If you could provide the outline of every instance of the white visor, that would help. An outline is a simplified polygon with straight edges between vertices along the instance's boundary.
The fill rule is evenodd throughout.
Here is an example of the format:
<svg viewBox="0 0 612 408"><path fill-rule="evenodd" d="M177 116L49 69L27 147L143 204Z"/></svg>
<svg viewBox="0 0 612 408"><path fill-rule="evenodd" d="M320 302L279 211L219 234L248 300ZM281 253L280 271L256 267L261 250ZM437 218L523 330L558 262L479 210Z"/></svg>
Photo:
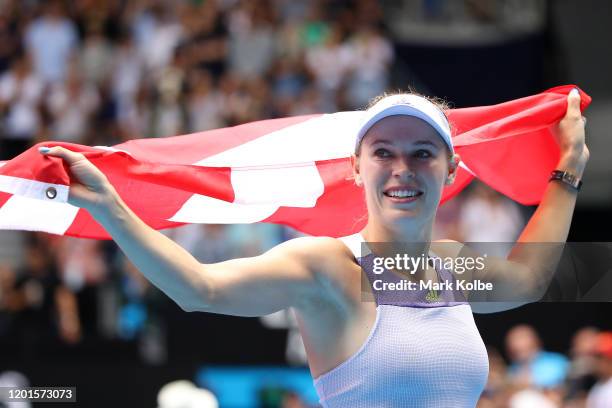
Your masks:
<svg viewBox="0 0 612 408"><path fill-rule="evenodd" d="M369 129L376 123L385 117L397 115L404 115L416 117L422 119L434 128L454 155L454 151L449 123L445 115L435 104L420 96L412 94L400 94L386 97L364 112L358 130L355 147L357 149L362 139Z"/></svg>

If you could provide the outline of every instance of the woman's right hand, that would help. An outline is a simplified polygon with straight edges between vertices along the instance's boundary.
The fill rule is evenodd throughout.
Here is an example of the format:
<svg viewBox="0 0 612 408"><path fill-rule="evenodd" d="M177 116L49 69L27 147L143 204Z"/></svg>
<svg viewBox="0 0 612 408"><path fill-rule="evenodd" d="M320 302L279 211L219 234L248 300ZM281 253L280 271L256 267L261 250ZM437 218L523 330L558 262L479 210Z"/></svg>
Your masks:
<svg viewBox="0 0 612 408"><path fill-rule="evenodd" d="M46 156L52 156L61 158L68 164L72 179L69 192L68 204L87 209L92 215L103 210L111 202L113 197L117 194L114 188L110 183L107 177L82 154L74 152L59 146L49 148L43 147L39 148L39 152Z"/></svg>

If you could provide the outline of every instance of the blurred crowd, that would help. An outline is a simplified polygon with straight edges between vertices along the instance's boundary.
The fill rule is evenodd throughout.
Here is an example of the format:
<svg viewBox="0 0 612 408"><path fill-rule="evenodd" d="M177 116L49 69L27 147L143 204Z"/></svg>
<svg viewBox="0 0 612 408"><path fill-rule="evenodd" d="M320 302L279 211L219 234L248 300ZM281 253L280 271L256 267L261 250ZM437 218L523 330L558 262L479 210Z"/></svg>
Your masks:
<svg viewBox="0 0 612 408"><path fill-rule="evenodd" d="M505 352L507 363L498 350L489 348L489 378L477 408L495 408L499 407L520 408L604 408L612 405L612 332L603 332L593 327L584 327L576 332L571 341L571 347L566 355L546 350L536 330L528 325L522 324L511 328L505 335Z"/></svg>
<svg viewBox="0 0 612 408"><path fill-rule="evenodd" d="M58 140L89 145L111 145L135 138L171 136L229 126L260 119L363 108L370 99L392 86L393 41L385 25L381 5L376 0L195 0L185 1L139 0L114 0L34 1L0 0L0 160L9 160L39 141ZM14 350L25 361L34 361L48 344L77 345L89 336L140 342L141 359L153 365L165 362L163 309L169 300L144 279L112 242L82 240L39 233L7 232L0 235L0 342L4 350ZM490 355L491 375L480 408L503 406L580 407L586 399L611 401L612 345L610 334L601 334L593 327L577 332L568 356L545 352L534 329L522 325L508 332L506 353L509 364L493 349ZM527 216L518 206L483 185L475 183L465 194L440 207L435 236L465 241L511 242L517 238ZM203 262L215 262L242 256L253 256L299 234L281 226L259 224L255 225L192 225L164 232ZM290 328L288 362L304 362L295 325L263 320L266 326ZM443 2L423 1L432 7ZM604 407L595 402L588 407Z"/></svg>
<svg viewBox="0 0 612 408"><path fill-rule="evenodd" d="M394 57L392 44L384 33L381 9L377 1L211 0L173 1L147 0L98 2L89 0L29 2L2 0L0 6L0 109L2 116L1 159L10 159L37 140L58 140L93 145L109 145L135 138L169 136L212 129L267 118L352 109L364 106L370 98L382 92L389 83L390 66Z"/></svg>

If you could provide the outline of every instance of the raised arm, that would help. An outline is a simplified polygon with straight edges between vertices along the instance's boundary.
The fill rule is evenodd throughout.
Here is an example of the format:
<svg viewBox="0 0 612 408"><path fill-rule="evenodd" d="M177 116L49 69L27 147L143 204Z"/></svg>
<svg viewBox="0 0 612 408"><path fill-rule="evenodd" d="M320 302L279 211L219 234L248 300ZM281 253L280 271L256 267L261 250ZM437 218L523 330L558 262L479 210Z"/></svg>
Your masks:
<svg viewBox="0 0 612 408"><path fill-rule="evenodd" d="M558 181L549 182L539 205L520 235L516 244L508 256L508 260L523 266L521 279L529 287L535 291L536 295L543 295L558 265L563 249L563 244L567 241L577 197L577 192L573 187ZM584 170L589 158L589 151L585 143L585 122L581 114L580 105L580 97L577 89L568 94L568 104L565 117L559 122L554 130L560 149L560 159L556 169L569 172L582 180Z"/></svg>
<svg viewBox="0 0 612 408"><path fill-rule="evenodd" d="M495 289L489 292L486 297L474 296L484 301L473 305L474 311L484 313L510 309L541 298L547 288L558 265L563 248L568 236L577 196L576 190L560 181L548 182L540 203L506 259L487 258L486 267L482 272L475 272L466 276L470 279L481 279L493 283ZM566 115L557 125L553 132L558 142L560 150L560 159L556 169L568 172L581 179L589 156L589 152L585 142L585 128L580 109L580 96L576 90L569 93ZM438 243L439 251L446 254L452 253L452 256L475 257L480 255L459 243L451 244L447 243Z"/></svg>
<svg viewBox="0 0 612 408"><path fill-rule="evenodd" d="M49 150L41 149L41 153L62 158L66 161L75 180L70 187L69 203L86 209L107 231L130 260L150 281L164 292L186 311L201 311L248 316L264 315L287 307L298 306L316 293L317 281L315 274L319 269L316 254L320 253L324 238L301 238L283 244L258 257L239 259L203 266L188 252L169 238L146 225L122 200L104 175L80 153L73 152L61 147L54 147Z"/></svg>

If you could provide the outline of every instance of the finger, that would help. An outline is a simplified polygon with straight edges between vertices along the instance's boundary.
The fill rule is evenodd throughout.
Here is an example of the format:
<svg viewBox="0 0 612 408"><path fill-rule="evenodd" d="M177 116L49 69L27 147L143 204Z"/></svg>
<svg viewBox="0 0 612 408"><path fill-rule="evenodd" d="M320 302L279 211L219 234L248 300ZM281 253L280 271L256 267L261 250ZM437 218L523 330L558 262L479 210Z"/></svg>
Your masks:
<svg viewBox="0 0 612 408"><path fill-rule="evenodd" d="M568 104L567 108L566 117L570 117L572 118L579 119L582 115L581 116L580 103L581 102L580 93L576 87L569 92L568 97Z"/></svg>
<svg viewBox="0 0 612 408"><path fill-rule="evenodd" d="M82 154L74 152L59 146L48 148L50 147L40 147L39 152L44 155L59 157L63 159L70 165L71 165L84 158Z"/></svg>

